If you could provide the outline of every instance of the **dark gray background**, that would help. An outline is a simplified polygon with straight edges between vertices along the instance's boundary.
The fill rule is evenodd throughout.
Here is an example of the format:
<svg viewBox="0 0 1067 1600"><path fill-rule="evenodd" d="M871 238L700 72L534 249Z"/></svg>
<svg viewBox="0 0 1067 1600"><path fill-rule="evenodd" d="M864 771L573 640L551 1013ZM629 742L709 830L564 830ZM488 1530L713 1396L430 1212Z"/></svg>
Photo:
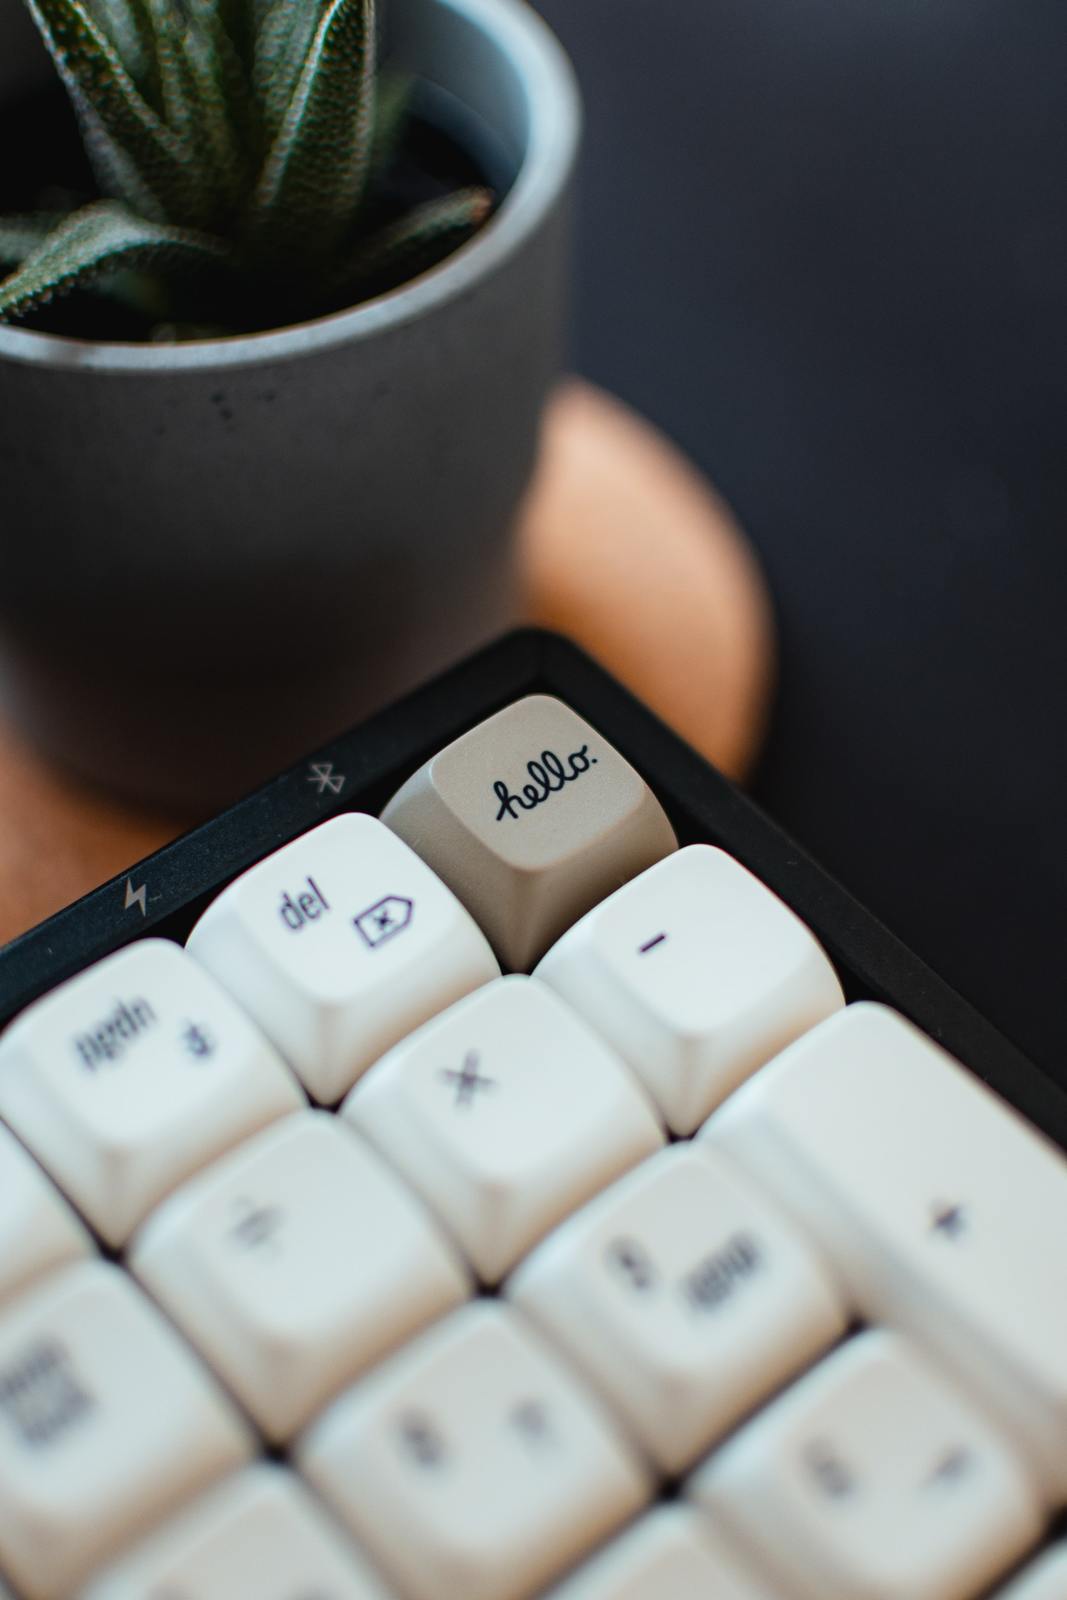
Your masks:
<svg viewBox="0 0 1067 1600"><path fill-rule="evenodd" d="M1064 1068L1067 1037L1067 865L1063 723L1067 652L1063 613L1067 559L1067 15L1064 0L538 0L576 59L588 102L580 241L577 364L642 408L691 452L733 502L760 549L778 607L783 651L780 701L756 794L824 863L1037 1060Z"/></svg>

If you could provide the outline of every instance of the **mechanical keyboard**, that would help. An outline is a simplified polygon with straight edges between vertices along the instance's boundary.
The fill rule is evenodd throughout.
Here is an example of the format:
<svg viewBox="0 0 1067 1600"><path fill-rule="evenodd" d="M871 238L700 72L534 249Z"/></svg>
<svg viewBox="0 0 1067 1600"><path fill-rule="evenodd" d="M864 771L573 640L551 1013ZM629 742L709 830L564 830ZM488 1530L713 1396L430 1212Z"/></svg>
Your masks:
<svg viewBox="0 0 1067 1600"><path fill-rule="evenodd" d="M0 1595L49 1600L1067 1600L1067 1159L1067 1097L805 856L743 796L574 647L532 630L493 645L0 952Z"/></svg>

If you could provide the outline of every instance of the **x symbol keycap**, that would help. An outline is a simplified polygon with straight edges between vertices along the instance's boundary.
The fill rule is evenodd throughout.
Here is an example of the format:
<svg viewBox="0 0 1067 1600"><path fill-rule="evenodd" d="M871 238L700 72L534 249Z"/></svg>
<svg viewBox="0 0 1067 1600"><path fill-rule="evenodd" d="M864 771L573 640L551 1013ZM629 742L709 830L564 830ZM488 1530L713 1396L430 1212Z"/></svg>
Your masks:
<svg viewBox="0 0 1067 1600"><path fill-rule="evenodd" d="M465 1055L461 1069L444 1069L440 1076L456 1089L455 1105L463 1107L470 1106L479 1092L485 1092L496 1086L494 1080L478 1072L479 1058L477 1052L471 1051Z"/></svg>

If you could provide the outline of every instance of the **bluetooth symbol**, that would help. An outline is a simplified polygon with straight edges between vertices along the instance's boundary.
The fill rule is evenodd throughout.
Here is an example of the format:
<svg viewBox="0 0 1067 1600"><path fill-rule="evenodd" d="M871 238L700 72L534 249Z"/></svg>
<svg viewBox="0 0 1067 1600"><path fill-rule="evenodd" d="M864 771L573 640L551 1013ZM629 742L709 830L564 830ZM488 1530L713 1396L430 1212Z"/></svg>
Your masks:
<svg viewBox="0 0 1067 1600"><path fill-rule="evenodd" d="M307 781L317 785L319 794L323 795L328 792L336 796L340 796L346 781L345 775L335 774L333 762L316 762L311 764L310 770L307 776Z"/></svg>

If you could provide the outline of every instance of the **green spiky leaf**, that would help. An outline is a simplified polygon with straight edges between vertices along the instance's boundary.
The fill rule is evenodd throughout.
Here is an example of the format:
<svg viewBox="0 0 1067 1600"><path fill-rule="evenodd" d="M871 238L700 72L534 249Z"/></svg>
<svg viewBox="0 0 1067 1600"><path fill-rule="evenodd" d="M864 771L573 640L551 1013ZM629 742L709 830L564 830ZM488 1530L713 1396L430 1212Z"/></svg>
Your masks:
<svg viewBox="0 0 1067 1600"><path fill-rule="evenodd" d="M185 47L187 24L185 10L172 0L144 0L144 11L150 22L152 34L152 48L159 86L161 118L169 132L185 147L192 148L198 133L199 109L187 65ZM197 186L201 193L206 186L206 177L201 177Z"/></svg>
<svg viewBox="0 0 1067 1600"><path fill-rule="evenodd" d="M86 8L95 23L110 41L125 69L141 91L151 99L155 90L152 29L143 4L138 0L86 0Z"/></svg>
<svg viewBox="0 0 1067 1600"><path fill-rule="evenodd" d="M19 266L41 246L48 235L66 219L62 213L38 213L22 216L0 217L0 267L10 269Z"/></svg>
<svg viewBox="0 0 1067 1600"><path fill-rule="evenodd" d="M246 62L241 46L226 22L227 9L234 12L244 9L243 1L228 8L218 0L192 0L197 27L196 54L199 60L194 67L205 94L211 99L213 114L218 120L229 122L234 143L242 149L245 160L247 182L251 182L254 169L258 168L262 135L262 123L252 90L251 61Z"/></svg>
<svg viewBox="0 0 1067 1600"><path fill-rule="evenodd" d="M190 192L195 189L195 160L190 160L191 152L170 132L142 96L107 37L78 0L26 0L81 117L88 147L108 183L118 184L120 196L133 207L158 218L186 222Z"/></svg>
<svg viewBox="0 0 1067 1600"><path fill-rule="evenodd" d="M291 249L295 244L327 254L351 225L363 193L371 158L374 118L376 27L374 0L331 0L310 46L288 110L266 160L255 199L252 221L254 232L274 248Z"/></svg>
<svg viewBox="0 0 1067 1600"><path fill-rule="evenodd" d="M226 225L250 179L254 161L255 117L243 68L211 0L142 0L152 21L156 62L165 124L185 149L197 151L197 160L188 164L196 181L190 188L185 221L210 230Z"/></svg>
<svg viewBox="0 0 1067 1600"><path fill-rule="evenodd" d="M23 317L38 306L109 273L164 266L172 273L220 272L229 264L226 249L215 240L183 230L143 221L115 202L98 202L76 213L49 235L12 275L0 285L0 315Z"/></svg>
<svg viewBox="0 0 1067 1600"><path fill-rule="evenodd" d="M321 19L321 14L315 6L294 4L292 0L276 0L265 17L257 40L253 76L254 88L270 138L276 138L289 111Z"/></svg>
<svg viewBox="0 0 1067 1600"><path fill-rule="evenodd" d="M493 209L493 195L484 188L472 187L415 208L398 221L381 230L358 249L339 271L338 286L345 291L367 286L376 290L389 287L416 277L438 264L473 236L485 223Z"/></svg>

